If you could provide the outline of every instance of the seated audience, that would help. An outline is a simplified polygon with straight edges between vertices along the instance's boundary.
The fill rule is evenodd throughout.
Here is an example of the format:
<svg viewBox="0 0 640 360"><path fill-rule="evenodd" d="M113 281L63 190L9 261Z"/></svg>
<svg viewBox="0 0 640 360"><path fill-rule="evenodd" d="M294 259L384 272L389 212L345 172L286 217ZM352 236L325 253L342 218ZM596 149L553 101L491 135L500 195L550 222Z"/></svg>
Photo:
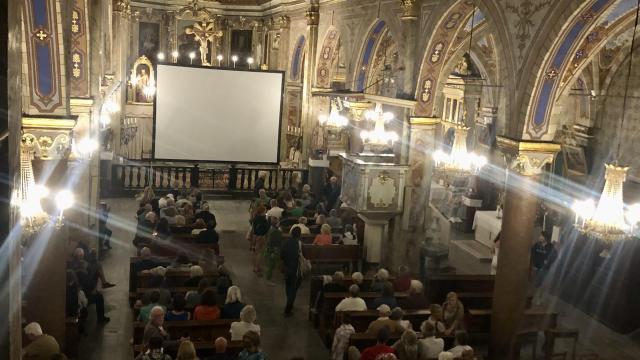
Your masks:
<svg viewBox="0 0 640 360"><path fill-rule="evenodd" d="M421 326L420 332L421 330L422 338L418 342L419 351L420 355L420 360L426 360L436 358L440 352L442 352L444 348L444 340L440 338L436 338L436 330L433 324L429 321L424 321Z"/></svg>
<svg viewBox="0 0 640 360"><path fill-rule="evenodd" d="M203 202L201 206L199 211L194 215L194 219L196 222L198 218L203 220L205 224L209 224L211 222L215 222L213 223L217 224L216 218L214 214L210 212L210 207L208 203L207 202Z"/></svg>
<svg viewBox="0 0 640 360"><path fill-rule="evenodd" d="M228 290L233 284L231 279L230 274L226 268L221 264L218 268L218 277L216 281L217 294L218 294L220 299L219 303L225 302Z"/></svg>
<svg viewBox="0 0 640 360"><path fill-rule="evenodd" d="M211 289L206 289L202 295L200 305L196 306L194 310L194 320L215 320L220 318L220 309L217 305L216 300L216 293Z"/></svg>
<svg viewBox="0 0 640 360"><path fill-rule="evenodd" d="M342 227L342 221L340 217L339 218L338 213L336 209L333 209L329 211L329 215L326 219L326 223L330 225L333 228L338 228Z"/></svg>
<svg viewBox="0 0 640 360"><path fill-rule="evenodd" d="M213 221L210 221L207 225L207 229L199 233L196 240L196 243L213 245L212 247L216 255L220 255L219 246L219 235L215 229L217 224Z"/></svg>
<svg viewBox="0 0 640 360"><path fill-rule="evenodd" d="M418 346L418 339L416 333L412 330L408 329L402 333L401 338L392 346L394 349L398 360L418 360L419 351Z"/></svg>
<svg viewBox="0 0 640 360"><path fill-rule="evenodd" d="M387 345L387 340L388 342L390 336L390 332L388 328L383 327L375 332L377 341L376 345L369 347L364 349L361 355L361 360L377 360L383 354L388 354L386 353L394 354L395 350L391 347Z"/></svg>
<svg viewBox="0 0 640 360"><path fill-rule="evenodd" d="M290 191L286 190L281 192L281 203L282 201L281 207L282 207L288 211L294 208L295 206L295 201Z"/></svg>
<svg viewBox="0 0 640 360"><path fill-rule="evenodd" d="M382 305L377 308L379 314L379 318L371 322L366 332L372 334L376 334L383 328L387 328L390 334L401 334L405 329L396 321L390 319L391 311L390 307L386 305Z"/></svg>
<svg viewBox="0 0 640 360"><path fill-rule="evenodd" d="M335 309L336 312L341 311L367 311L367 306L364 300L359 297L359 288L357 284L352 284L349 289L350 297L346 298L342 300L338 304Z"/></svg>
<svg viewBox="0 0 640 360"><path fill-rule="evenodd" d="M317 225L317 227L321 227L322 225L327 224L326 220L326 216L322 214L321 214L316 217L315 218L315 225Z"/></svg>
<svg viewBox="0 0 640 360"><path fill-rule="evenodd" d="M204 278L199 281L197 291L188 291L185 296L186 300L186 307L189 309L194 309L201 301L201 297L205 290L209 288L210 284L209 279Z"/></svg>
<svg viewBox="0 0 640 360"><path fill-rule="evenodd" d="M185 282L184 286L187 287L197 287L200 282L203 278L204 272L201 266L197 265L193 265L190 269L190 278Z"/></svg>
<svg viewBox="0 0 640 360"><path fill-rule="evenodd" d="M289 216L296 218L302 217L304 214L304 209L300 200L296 200L295 202L295 206L288 211Z"/></svg>
<svg viewBox="0 0 640 360"><path fill-rule="evenodd" d="M197 360L198 358L196 354L196 352L194 344L190 340L186 340L181 342L178 349L177 355L175 360Z"/></svg>
<svg viewBox="0 0 640 360"><path fill-rule="evenodd" d="M412 278L410 274L410 271L408 267L402 264L399 268L397 277L393 283L395 291L400 292L406 292L410 289Z"/></svg>
<svg viewBox="0 0 640 360"><path fill-rule="evenodd" d="M137 273L145 270L149 270L154 268L158 266L158 263L152 259L152 254L150 248L144 246L140 251L140 255L141 259L137 260L132 266L132 271Z"/></svg>
<svg viewBox="0 0 640 360"><path fill-rule="evenodd" d="M199 219L196 219L193 226L193 230L191 232L192 235L196 236L206 229L207 228L206 224L202 218L197 218Z"/></svg>
<svg viewBox="0 0 640 360"><path fill-rule="evenodd" d="M474 350L467 344L468 340L468 336L467 332L463 330L460 330L455 332L455 338L454 347L447 351L454 355L454 358L461 358L463 351L468 350Z"/></svg>
<svg viewBox="0 0 640 360"><path fill-rule="evenodd" d="M279 219L283 216L284 209L278 206L278 203L276 199L272 199L270 202L270 208L266 213L267 218L271 218L274 217Z"/></svg>
<svg viewBox="0 0 640 360"><path fill-rule="evenodd" d="M169 340L169 335L163 326L165 318L165 312L163 308L159 306L155 306L151 311L149 316L149 320L145 326L143 337L143 345L146 346L148 345L151 338L155 337L159 337L165 340Z"/></svg>
<svg viewBox="0 0 640 360"><path fill-rule="evenodd" d="M342 282L344 279L344 273L340 271L336 271L331 279L331 281L323 286L323 291L326 292L346 292L347 288Z"/></svg>
<svg viewBox="0 0 640 360"><path fill-rule="evenodd" d="M231 337L231 341L235 341L242 340L245 334L251 331L260 334L260 326L255 323L257 316L255 309L252 305L246 305L240 313L240 321L235 322L231 323L230 330Z"/></svg>
<svg viewBox="0 0 640 360"><path fill-rule="evenodd" d="M159 303L160 295L159 290L151 290L148 298L145 294L145 301L146 299L145 305L141 307L138 316L138 321L145 322L149 320L151 312L154 308L159 307L163 308L163 313L166 313L166 306Z"/></svg>
<svg viewBox="0 0 640 360"><path fill-rule="evenodd" d="M323 224L321 227L320 234L317 235L314 240L312 244L315 245L331 245L332 243L331 227L327 224Z"/></svg>
<svg viewBox="0 0 640 360"><path fill-rule="evenodd" d="M190 270L192 263L187 253L183 251L181 251L176 257L174 260L167 268L168 269L179 271L185 271Z"/></svg>
<svg viewBox="0 0 640 360"><path fill-rule="evenodd" d="M411 280L411 284L409 288L408 295L406 299L404 299L405 307L411 309L418 309L427 308L429 305L427 300L424 295L424 289L423 285L420 281L416 280Z"/></svg>
<svg viewBox="0 0 640 360"><path fill-rule="evenodd" d="M354 272L351 277L354 284L358 285L361 291L365 291L366 286L364 283L364 275L360 272Z"/></svg>
<svg viewBox="0 0 640 360"><path fill-rule="evenodd" d="M321 202L317 204L316 209L316 210L313 217L316 223L320 225L324 223L324 220L322 223L318 223L317 219L318 219L319 216L323 216L323 221L327 215L327 212L324 203Z"/></svg>
<svg viewBox="0 0 640 360"><path fill-rule="evenodd" d="M97 285L97 280L100 280L103 289L109 288L116 285L107 281L105 275L102 265L98 260L98 256L94 250L90 250L84 243L80 242L74 252L70 268L75 271L86 271L89 276L96 281L96 287Z"/></svg>
<svg viewBox="0 0 640 360"><path fill-rule="evenodd" d="M167 312L166 317L166 321L179 321L190 320L191 316L190 312L185 310L186 304L185 296L180 293L174 294L172 305L172 310Z"/></svg>
<svg viewBox="0 0 640 360"><path fill-rule="evenodd" d="M155 229L155 239L162 240L167 240L170 238L171 234L170 229L170 225L168 220L165 216L165 218L160 218L157 223Z"/></svg>
<svg viewBox="0 0 640 360"><path fill-rule="evenodd" d="M84 252L82 249L78 248L75 252L75 256L70 266L74 273L81 289L84 293L88 301L88 304L95 304L96 314L99 323L108 322L110 319L104 315L104 296L96 289L99 276L98 273L101 272L101 267L89 266L89 263L83 260ZM107 285L113 286L113 284L103 282L103 289Z"/></svg>
<svg viewBox="0 0 640 360"><path fill-rule="evenodd" d="M143 221L138 224L137 229L136 235L134 241L134 245L139 246L139 244L147 242L151 240L154 232L157 225L157 215L154 211L150 211L146 213Z"/></svg>
<svg viewBox="0 0 640 360"><path fill-rule="evenodd" d="M389 281L389 273L386 269L382 268L377 271L377 272L370 286L370 291L375 292L381 292L385 283Z"/></svg>
<svg viewBox="0 0 640 360"><path fill-rule="evenodd" d="M223 337L217 337L214 342L215 353L210 356L205 358L204 360L230 360L232 359L231 355L227 354L227 348L228 344L227 340Z"/></svg>
<svg viewBox="0 0 640 360"><path fill-rule="evenodd" d="M291 226L289 233L290 233L290 235L294 228L300 228L301 234L310 234L310 229L306 226L307 222L307 218L305 217L299 217L298 222L298 223Z"/></svg>
<svg viewBox="0 0 640 360"><path fill-rule="evenodd" d="M158 304L166 307L170 305L172 300L171 292L166 288L166 284L165 279L166 270L163 266L159 266L155 268L148 271L152 276L149 280L149 290L144 294L143 299L145 303L149 303L149 298L152 292L155 291L159 293L159 297Z"/></svg>
<svg viewBox="0 0 640 360"><path fill-rule="evenodd" d="M221 310L221 319L236 319L240 318L240 314L242 310L246 305L241 302L242 298L240 288L236 286L232 286L228 288L225 303Z"/></svg>
<svg viewBox="0 0 640 360"><path fill-rule="evenodd" d="M403 318L405 314L403 310L399 307L397 307L392 309L392 312L390 316L390 319L396 321L406 330L412 330L412 325L410 321L408 320L404 320Z"/></svg>
<svg viewBox="0 0 640 360"><path fill-rule="evenodd" d="M453 354L449 352L441 352L438 356L438 360L453 360L455 359Z"/></svg>
<svg viewBox="0 0 640 360"><path fill-rule="evenodd" d="M184 215L178 214L175 218L175 226L179 227L183 227L186 226L186 219Z"/></svg>
<svg viewBox="0 0 640 360"><path fill-rule="evenodd" d="M431 323L434 326L436 335L439 336L445 335L446 328L443 319L443 313L442 306L438 304L430 304L430 311L431 315L429 317L426 321Z"/></svg>
<svg viewBox="0 0 640 360"><path fill-rule="evenodd" d="M164 354L163 343L164 342L163 337L157 336L153 336L155 337L150 338L146 350L140 353L136 358L136 360L172 360L170 355Z"/></svg>
<svg viewBox="0 0 640 360"><path fill-rule="evenodd" d="M32 322L25 326L24 332L30 343L22 349L22 359L26 360L35 359L33 360L47 359L51 359L52 356L60 352L60 346L53 336L43 333L41 326L36 322Z"/></svg>
<svg viewBox="0 0 640 360"><path fill-rule="evenodd" d="M450 335L454 334L456 330L462 329L464 324L463 322L464 318L464 307L462 303L455 292L449 292L447 295L447 299L442 306L443 312L443 319L446 330L445 331L445 335Z"/></svg>
<svg viewBox="0 0 640 360"><path fill-rule="evenodd" d="M162 208L160 211L160 217L161 219L166 218L169 225L176 225L176 217L178 214L177 209L175 206L175 202L172 198L168 198L166 201L166 207Z"/></svg>
<svg viewBox="0 0 640 360"><path fill-rule="evenodd" d="M391 308L398 307L397 298L396 300L393 285L389 282L385 282L382 288L381 296L375 299L373 303L373 307L376 308L383 304L387 305Z"/></svg>
<svg viewBox="0 0 640 360"><path fill-rule="evenodd" d="M358 245L357 235L356 234L354 228L353 230L353 225L349 224L346 224L344 230L345 228L345 230L342 237L341 243L345 245Z"/></svg>
<svg viewBox="0 0 640 360"><path fill-rule="evenodd" d="M341 318L341 324L335 331L333 339L331 351L332 355L332 360L343 360L343 356L348 346L351 335L355 334L355 329L351 324L351 320L349 314L343 314Z"/></svg>
<svg viewBox="0 0 640 360"><path fill-rule="evenodd" d="M244 349L240 352L237 359L240 360L265 360L266 358L260 349L260 335L253 331L249 331L243 336L242 340L244 345Z"/></svg>

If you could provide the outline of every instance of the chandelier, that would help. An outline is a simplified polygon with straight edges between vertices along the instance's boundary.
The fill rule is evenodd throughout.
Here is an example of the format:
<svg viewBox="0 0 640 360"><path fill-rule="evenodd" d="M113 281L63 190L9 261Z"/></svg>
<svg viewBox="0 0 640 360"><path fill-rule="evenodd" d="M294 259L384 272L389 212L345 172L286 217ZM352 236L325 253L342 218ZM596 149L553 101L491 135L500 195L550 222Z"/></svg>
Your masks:
<svg viewBox="0 0 640 360"><path fill-rule="evenodd" d="M331 100L331 107L329 116L323 115L319 116L319 120L320 124L327 127L332 129L339 130L343 128L348 125L348 119L344 116L340 115L340 111L341 111L343 107L341 103L339 98L335 100Z"/></svg>
<svg viewBox="0 0 640 360"><path fill-rule="evenodd" d="M374 129L369 131L363 130L360 135L364 145L372 149L383 150L392 146L394 142L398 140L399 138L398 134L393 131L385 131L385 123L394 119L394 114L389 112L383 112L381 103L377 103L375 109L366 112L364 117L368 120L374 122Z"/></svg>
<svg viewBox="0 0 640 360"><path fill-rule="evenodd" d="M476 175L488 162L486 157L467 151L467 136L469 128L461 125L455 125L453 143L450 154L439 149L432 154L437 170L446 173L450 173L455 176Z"/></svg>
<svg viewBox="0 0 640 360"><path fill-rule="evenodd" d="M636 225L640 220L640 203L625 208L623 196L623 185L626 179L628 168L613 164L605 164L605 183L597 207L591 199L575 202L571 208L576 213L574 226L587 237L598 239L608 244L632 237ZM620 158L621 142L620 135L624 129L623 125L625 120L629 86L633 63L633 55L635 38L640 12L640 0L637 2L635 23L629 51L629 63L623 100L622 115L619 122L616 156Z"/></svg>
<svg viewBox="0 0 640 360"><path fill-rule="evenodd" d="M632 205L626 209L623 200L623 185L626 179L626 174L629 167L623 167L610 164L605 164L605 185L597 205L590 199L575 202L571 208L576 213L574 225L577 229L589 237L600 239L608 243L624 239L629 236L640 219L640 204Z"/></svg>

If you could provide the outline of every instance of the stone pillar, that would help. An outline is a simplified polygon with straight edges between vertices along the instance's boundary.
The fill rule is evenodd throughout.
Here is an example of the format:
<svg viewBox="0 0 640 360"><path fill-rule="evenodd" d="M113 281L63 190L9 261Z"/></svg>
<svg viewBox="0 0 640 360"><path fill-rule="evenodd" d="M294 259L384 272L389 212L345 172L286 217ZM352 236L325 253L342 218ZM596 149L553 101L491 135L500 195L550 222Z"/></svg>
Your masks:
<svg viewBox="0 0 640 360"><path fill-rule="evenodd" d="M433 164L429 154L434 152L436 148L436 143L440 120L439 118L422 117L411 117L409 121L410 125L409 176L405 193L405 199L402 223L401 225L403 230L408 230L420 233L427 229L429 225L426 220L429 215L429 201L431 181L433 174Z"/></svg>
<svg viewBox="0 0 640 360"><path fill-rule="evenodd" d="M547 142L535 142L498 137L497 142L507 161L509 167L507 179L497 272L495 282L491 323L490 359L512 359L513 349L517 334L520 329L526 307L527 292L529 285L530 251L538 204L537 190L539 186L538 180L547 165L552 163L556 154L560 151L560 145Z"/></svg>
<svg viewBox="0 0 640 360"><path fill-rule="evenodd" d="M403 77L403 85L402 92L406 95L415 93L416 77L416 59L418 59L416 52L416 36L418 29L418 18L419 0L400 0L403 9L403 13L401 17L401 22L402 40L399 44L404 66Z"/></svg>
<svg viewBox="0 0 640 360"><path fill-rule="evenodd" d="M312 116L313 112L311 94L315 73L317 57L318 32L319 18L319 6L317 0L312 0L309 8L305 15L307 22L307 52L305 61L302 97L302 110L301 127L303 130L303 139L301 154L301 158L305 160L309 158L310 148L310 142L313 130L315 126Z"/></svg>
<svg viewBox="0 0 640 360"><path fill-rule="evenodd" d="M6 177L6 181L0 182L0 196L5 199L11 198L12 190L18 188L20 179L19 170L19 154L22 105L21 68L24 60L21 48L23 34L21 11L24 1L3 1L0 6L0 77L2 81L0 95L0 108L7 111L0 112L0 172ZM16 215L8 201L3 201L0 205L0 291L0 359L20 360L21 356L22 339L21 310L21 252L19 231L12 232L16 224Z"/></svg>

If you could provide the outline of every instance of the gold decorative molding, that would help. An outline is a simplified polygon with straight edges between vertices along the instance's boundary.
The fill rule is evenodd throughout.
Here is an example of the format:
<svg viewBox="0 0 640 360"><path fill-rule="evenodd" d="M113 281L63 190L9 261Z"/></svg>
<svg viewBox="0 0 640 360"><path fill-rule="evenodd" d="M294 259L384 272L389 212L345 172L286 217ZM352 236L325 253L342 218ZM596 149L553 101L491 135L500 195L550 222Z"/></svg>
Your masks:
<svg viewBox="0 0 640 360"><path fill-rule="evenodd" d="M75 126L77 121L77 117L69 118L58 118L36 117L22 117L22 126L23 130L35 130L39 129L50 130L64 130L68 131L72 130Z"/></svg>
<svg viewBox="0 0 640 360"><path fill-rule="evenodd" d="M77 122L77 116L61 117L37 117L24 115L22 119L22 129L21 148L25 151L29 152L32 156L45 160L66 158L70 151L72 132Z"/></svg>
<svg viewBox="0 0 640 360"><path fill-rule="evenodd" d="M402 17L401 15L401 20L416 20L418 17L417 4L418 0L400 0L402 6L403 12Z"/></svg>
<svg viewBox="0 0 640 360"><path fill-rule="evenodd" d="M533 176L540 175L543 171L545 166L553 163L556 155L561 149L561 145L557 143L511 139L503 136L498 136L496 140L498 148L503 152L506 161L509 168L524 176Z"/></svg>
<svg viewBox="0 0 640 360"><path fill-rule="evenodd" d="M432 117L419 117L413 116L408 119L410 120L409 121L411 126L418 125L429 126L433 126L437 125L441 123L441 119L440 118Z"/></svg>

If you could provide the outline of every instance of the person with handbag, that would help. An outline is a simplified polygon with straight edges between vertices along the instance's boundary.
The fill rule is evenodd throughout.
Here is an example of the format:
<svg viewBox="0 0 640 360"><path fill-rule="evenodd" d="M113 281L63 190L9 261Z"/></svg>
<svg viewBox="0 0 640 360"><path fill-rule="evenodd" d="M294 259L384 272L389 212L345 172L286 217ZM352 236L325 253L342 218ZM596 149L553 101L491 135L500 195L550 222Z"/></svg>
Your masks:
<svg viewBox="0 0 640 360"><path fill-rule="evenodd" d="M300 228L297 227L292 230L291 235L284 243L280 253L283 265L286 295L287 299L284 315L285 317L289 317L293 315L292 311L297 291L300 285L302 279L302 275L300 267L301 254L300 241L300 237L301 233Z"/></svg>

